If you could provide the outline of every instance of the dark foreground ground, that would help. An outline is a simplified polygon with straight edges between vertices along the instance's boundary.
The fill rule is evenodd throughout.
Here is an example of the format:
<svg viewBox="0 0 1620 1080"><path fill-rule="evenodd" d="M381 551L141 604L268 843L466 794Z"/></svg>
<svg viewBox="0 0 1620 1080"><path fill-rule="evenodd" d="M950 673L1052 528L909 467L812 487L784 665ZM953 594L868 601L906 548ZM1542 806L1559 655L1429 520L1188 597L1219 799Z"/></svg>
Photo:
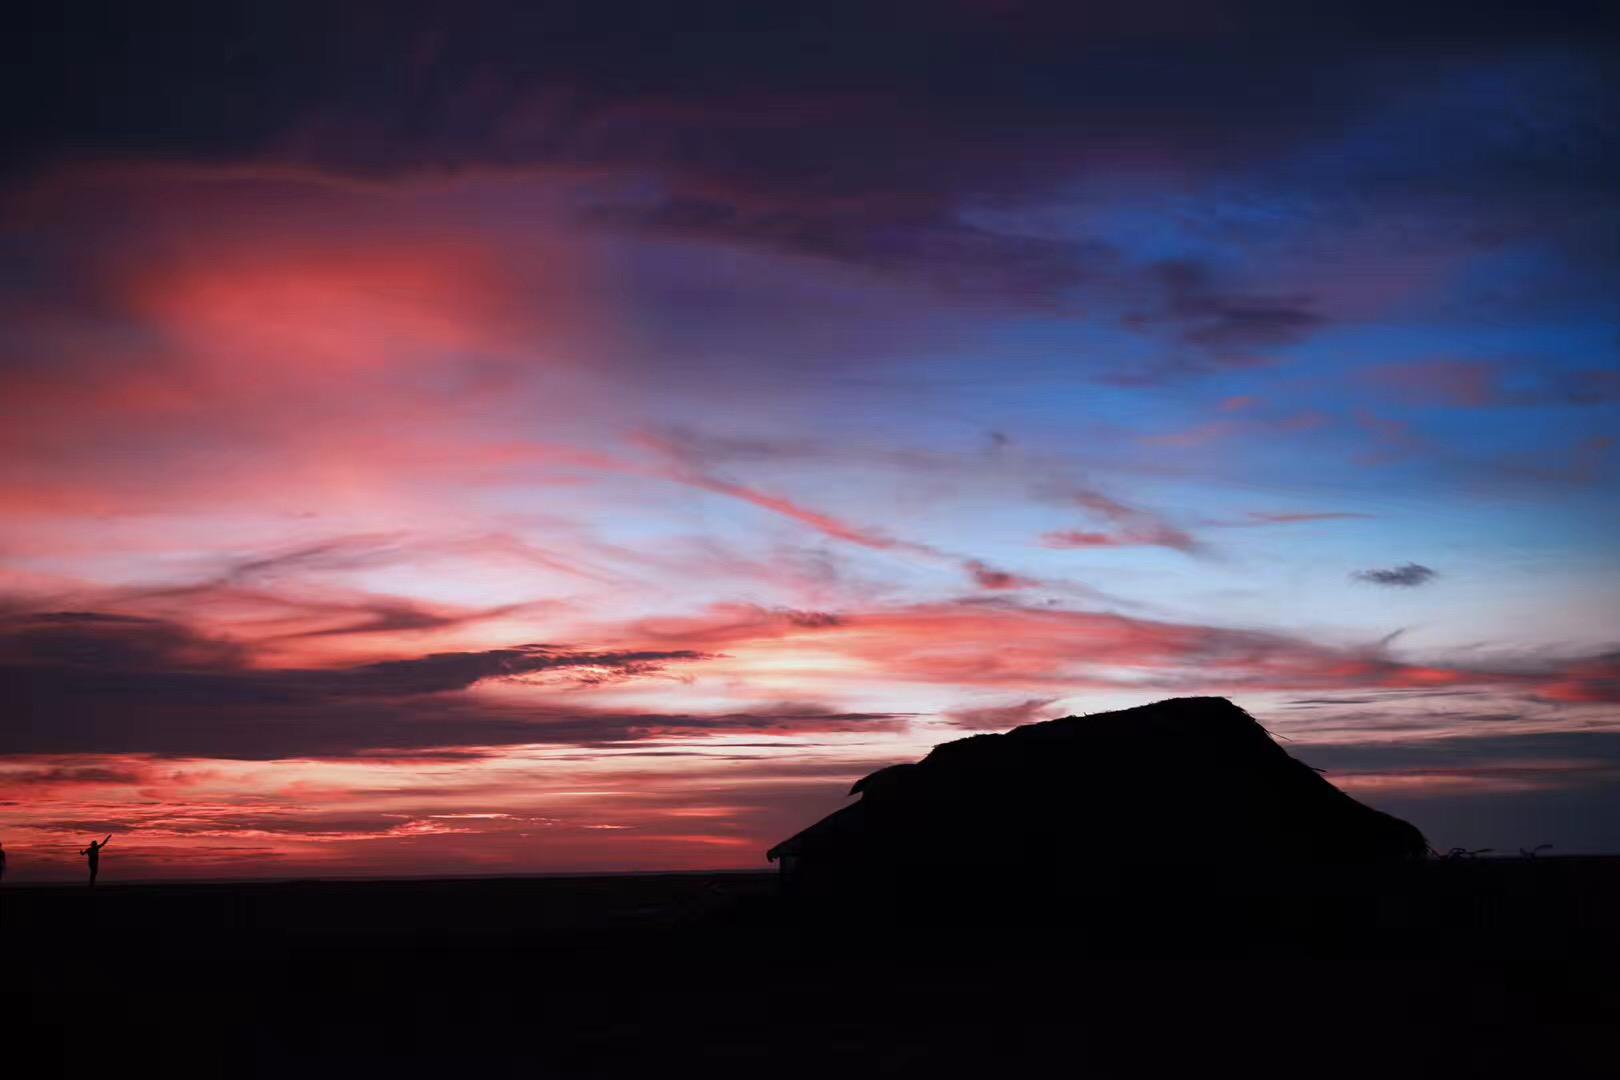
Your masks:
<svg viewBox="0 0 1620 1080"><path fill-rule="evenodd" d="M1620 1055L1620 861L1546 859L1425 865L1378 876L1350 873L1255 883L1236 873L1223 882L1170 870L1120 883L1101 901L1051 891L1014 897L990 882L951 895L876 898L839 913L782 898L769 874L398 882L4 888L0 893L3 1059L6 1076L524 1077L611 1075L1223 1075L1612 1076Z"/></svg>

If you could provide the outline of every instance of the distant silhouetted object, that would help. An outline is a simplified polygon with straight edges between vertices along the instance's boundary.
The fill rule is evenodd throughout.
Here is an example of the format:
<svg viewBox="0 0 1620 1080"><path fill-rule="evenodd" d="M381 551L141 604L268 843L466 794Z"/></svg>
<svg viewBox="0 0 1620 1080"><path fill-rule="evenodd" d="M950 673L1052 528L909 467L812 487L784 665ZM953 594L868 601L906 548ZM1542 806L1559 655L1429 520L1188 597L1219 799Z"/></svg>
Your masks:
<svg viewBox="0 0 1620 1080"><path fill-rule="evenodd" d="M936 746L921 762L879 769L850 789L862 798L774 847L766 855L781 864L784 886L803 895L831 890L846 896L871 895L873 885L947 898L966 888L988 888L1006 897L1037 896L1056 884L1084 887L1089 880L1129 880L1162 867L1391 863L1424 860L1430 848L1416 827L1357 802L1280 747L1260 724L1224 697L1174 699L1127 710L1027 724L1004 734L977 735Z"/></svg>
<svg viewBox="0 0 1620 1080"><path fill-rule="evenodd" d="M1441 856L1444 860L1453 861L1478 858L1478 856L1492 852L1493 848L1468 849L1461 847L1452 847L1445 855Z"/></svg>
<svg viewBox="0 0 1620 1080"><path fill-rule="evenodd" d="M93 887L95 885L99 869L100 852L110 841L110 833L104 840L98 843L92 840L87 848L81 850L80 854L87 856L89 872L89 886Z"/></svg>
<svg viewBox="0 0 1620 1080"><path fill-rule="evenodd" d="M3 881L6 868L6 854L2 844L0 844L0 881Z"/></svg>

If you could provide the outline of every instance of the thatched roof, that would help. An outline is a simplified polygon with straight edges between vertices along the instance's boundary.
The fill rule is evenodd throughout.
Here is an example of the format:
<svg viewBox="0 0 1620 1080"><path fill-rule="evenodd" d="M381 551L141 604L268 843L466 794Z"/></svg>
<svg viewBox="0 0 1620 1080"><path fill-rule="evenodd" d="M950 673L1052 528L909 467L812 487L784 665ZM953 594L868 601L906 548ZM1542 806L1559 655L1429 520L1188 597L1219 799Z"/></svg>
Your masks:
<svg viewBox="0 0 1620 1080"><path fill-rule="evenodd" d="M1003 734L977 735L937 746L921 762L881 769L853 785L862 798L770 849L768 859L791 855L822 862L887 861L948 865L966 862L1013 862L1064 857L1214 861L1365 862L1422 858L1428 845L1417 828L1356 801L1285 751L1242 709L1222 697L1172 699L1137 708L1025 725Z"/></svg>

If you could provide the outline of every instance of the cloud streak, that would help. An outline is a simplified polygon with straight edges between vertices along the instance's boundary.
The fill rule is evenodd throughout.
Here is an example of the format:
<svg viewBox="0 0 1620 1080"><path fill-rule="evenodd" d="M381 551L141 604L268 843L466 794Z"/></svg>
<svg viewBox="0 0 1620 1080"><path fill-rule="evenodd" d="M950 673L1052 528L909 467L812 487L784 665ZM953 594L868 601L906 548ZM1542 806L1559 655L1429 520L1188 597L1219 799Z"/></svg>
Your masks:
<svg viewBox="0 0 1620 1080"><path fill-rule="evenodd" d="M1111 525L1109 531L1064 530L1048 532L1040 538L1044 546L1056 549L1150 546L1163 547L1189 554L1199 554L1204 548L1195 538L1156 513L1129 505L1096 491L1083 490L1069 494L1069 500Z"/></svg>

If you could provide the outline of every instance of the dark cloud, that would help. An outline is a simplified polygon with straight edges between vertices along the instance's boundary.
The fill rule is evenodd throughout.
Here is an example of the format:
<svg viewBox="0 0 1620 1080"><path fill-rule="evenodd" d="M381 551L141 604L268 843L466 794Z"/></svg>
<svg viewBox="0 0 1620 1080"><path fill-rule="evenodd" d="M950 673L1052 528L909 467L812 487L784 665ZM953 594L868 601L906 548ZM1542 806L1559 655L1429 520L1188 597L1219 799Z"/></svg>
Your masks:
<svg viewBox="0 0 1620 1080"><path fill-rule="evenodd" d="M1417 825L1438 851L1460 846L1470 849L1489 848L1496 853L1510 856L1546 843L1554 846L1550 854L1612 854L1620 849L1620 781L1561 787L1533 787L1527 790L1488 790L1473 794L1410 794L1358 790L1357 798Z"/></svg>
<svg viewBox="0 0 1620 1080"><path fill-rule="evenodd" d="M147 772L134 768L91 765L57 764L8 771L3 775L6 784L39 785L133 785L144 783L151 778Z"/></svg>
<svg viewBox="0 0 1620 1080"><path fill-rule="evenodd" d="M451 760L478 755L479 748L540 743L602 746L680 733L831 731L895 728L907 719L901 714L841 712L810 703L787 702L747 712L700 714L610 711L548 703L529 708L483 703L460 692L483 680L557 679L564 689L660 675L667 665L702 660L706 654L690 650L589 651L537 645L473 652L444 653L329 669L259 669L249 666L241 649L205 639L178 624L152 619L71 613L16 617L0 628L0 692L11 705L10 721L0 733L0 754L102 753L261 759L297 757L400 756ZM792 613L808 625L837 625L820 613ZM38 779L72 783L76 777L47 770ZM76 778L115 782L111 776Z"/></svg>
<svg viewBox="0 0 1620 1080"><path fill-rule="evenodd" d="M1506 855L1549 842L1561 853L1620 851L1620 732L1605 730L1566 730L1493 734L1488 732L1471 736L1315 745L1290 744L1290 753L1311 765L1325 769L1330 780L1350 786L1358 798L1416 823L1440 851L1453 846L1490 847ZM1517 715L1448 716L1454 722L1494 727L1523 719Z"/></svg>
<svg viewBox="0 0 1620 1080"><path fill-rule="evenodd" d="M754 244L916 277L955 295L1044 307L1063 307L1066 290L1082 283L1092 262L1108 260L1113 254L1106 245L1065 243L1053 240L1001 235L960 221L947 207L927 208L910 213L897 213L888 207L856 214L840 204L816 209L773 204L755 208L722 199L676 199L635 206L611 205L593 208L586 217L596 223L663 233Z"/></svg>
<svg viewBox="0 0 1620 1080"><path fill-rule="evenodd" d="M247 663L246 651L232 642L205 637L180 624L161 619L94 612L64 611L19 615L0 622L0 663L11 665L133 671L169 668L228 669Z"/></svg>
<svg viewBox="0 0 1620 1080"><path fill-rule="evenodd" d="M1354 572L1352 576L1354 580L1380 585L1402 587L1415 587L1428 583L1438 576L1438 572L1426 566L1415 563L1407 563L1396 567L1381 569L1367 569Z"/></svg>
<svg viewBox="0 0 1620 1080"><path fill-rule="evenodd" d="M0 754L132 754L250 760L349 759L410 764L454 763L476 760L504 747L527 745L577 746L597 751L662 738L725 734L896 731L910 719L907 714L809 709L797 706L711 714L612 711L583 705L569 709L552 704L522 709L482 704L463 697L296 703L243 702L200 709L187 702L129 694L88 693L35 702L24 727L0 732Z"/></svg>
<svg viewBox="0 0 1620 1080"><path fill-rule="evenodd" d="M1155 308L1125 315L1124 324L1136 330L1167 329L1175 341L1198 352L1202 358L1174 357L1166 362L1166 366L1189 368L1204 366L1246 367L1265 362L1264 352L1300 342L1325 324L1326 319L1314 309L1314 299L1307 295L1267 295L1229 291L1219 283L1209 265L1186 260L1160 262L1148 275L1158 294ZM1114 375L1110 381L1127 382L1132 378L1152 379L1156 372L1151 368L1131 375Z"/></svg>
<svg viewBox="0 0 1620 1080"><path fill-rule="evenodd" d="M839 626L844 624L844 620L841 616L827 612L788 610L783 613L783 617L792 625L807 628L826 628Z"/></svg>
<svg viewBox="0 0 1620 1080"><path fill-rule="evenodd" d="M1110 9L1055 3L689 5L475 2L455 6L354 4L335 20L327 6L297 2L240 9L174 1L140 7L87 3L37 6L10 38L0 123L15 171L81 158L286 166L375 181L472 169L539 169L587 179L579 200L583 218L601 225L757 245L919 278L961 294L1042 307L1072 307L1079 292L1122 275L1115 247L1094 237L988 224L981 210L1010 210L1152 168L1182 176L1235 176L1289 160L1328 162L1327 174L1282 175L1293 190L1355 188L1344 209L1424 191L1481 237L1501 233L1504 200L1569 205L1542 192L1576 183L1601 200L1618 153L1603 89L1575 77L1602 58L1616 28L1601 4L1570 3L1490 9L1460 4L1331 3L1303 8L1269 0L1193 4L1170 0ZM1229 285L1209 263L1164 261L1140 281L1158 299L1133 325L1170 336L1188 354L1170 363L1246 363L1313 333L1328 317L1309 296ZM1484 90L1458 105L1436 87L1448 74L1499 64L1516 124ZM1412 125L1377 131L1387 155L1319 151L1391 112ZM1390 110L1406 94L1429 110Z"/></svg>
<svg viewBox="0 0 1620 1080"><path fill-rule="evenodd" d="M331 669L257 669L248 666L246 652L236 644L206 638L177 623L156 619L76 613L50 613L17 618L0 627L0 660L11 675L43 685L58 676L64 681L123 683L132 690L168 688L187 701L222 700L291 701L327 698L422 695L461 690L487 679L515 679L557 671L595 680L605 673L649 674L660 664L703 659L703 654L687 650L663 651L590 652L533 644L475 652L449 652Z"/></svg>
<svg viewBox="0 0 1620 1080"><path fill-rule="evenodd" d="M610 748L646 739L714 733L792 733L897 729L907 718L899 714L810 710L795 706L716 714L625 712L550 704L523 709L482 704L461 696L410 699L304 702L214 702L204 709L189 701L117 687L33 698L23 726L0 732L0 754L104 753L259 760L310 758L349 758L424 763L476 760L498 747L539 744Z"/></svg>
<svg viewBox="0 0 1620 1080"><path fill-rule="evenodd" d="M1560 730L1526 732L1486 733L1454 737L1296 746L1292 753L1331 772L1360 773L1431 773L1449 770L1468 775L1478 771L1514 769L1524 774L1548 775L1560 781L1581 782L1589 774L1620 782L1620 731L1596 730ZM1488 714L1476 717L1460 714L1447 716L1448 722L1490 726L1523 719L1515 714Z"/></svg>

